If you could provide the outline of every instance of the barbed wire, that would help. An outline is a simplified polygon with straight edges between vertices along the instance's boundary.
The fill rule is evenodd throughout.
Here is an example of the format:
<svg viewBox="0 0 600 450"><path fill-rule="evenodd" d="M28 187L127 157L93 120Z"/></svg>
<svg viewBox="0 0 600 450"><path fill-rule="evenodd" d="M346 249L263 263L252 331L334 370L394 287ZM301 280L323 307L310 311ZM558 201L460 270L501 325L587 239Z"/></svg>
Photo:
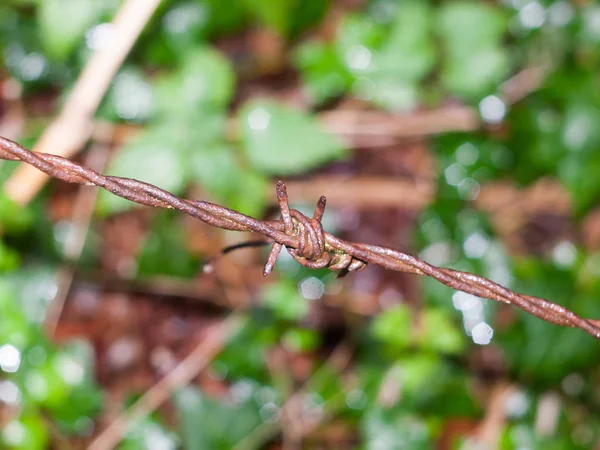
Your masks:
<svg viewBox="0 0 600 450"><path fill-rule="evenodd" d="M390 248L346 241L324 231L321 222L326 204L325 196L320 197L312 219L295 209L290 209L285 184L279 180L275 186L282 219L262 221L233 210L209 202L181 199L168 192L153 185L132 179L104 175L66 159L55 155L31 152L18 144L0 136L0 159L25 162L51 176L70 183L98 186L120 197L151 207L175 209L196 218L212 226L228 230L259 233L272 240L273 244L264 269L265 277L272 271L277 258L284 246L290 255L301 265L311 268L327 268L345 273L362 270L368 263L378 265L386 269L431 277L450 287L476 296L514 305L539 318L552 323L581 329L600 340L600 320L585 319L559 305L537 297L516 293L490 280L471 273L436 267L411 255Z"/></svg>

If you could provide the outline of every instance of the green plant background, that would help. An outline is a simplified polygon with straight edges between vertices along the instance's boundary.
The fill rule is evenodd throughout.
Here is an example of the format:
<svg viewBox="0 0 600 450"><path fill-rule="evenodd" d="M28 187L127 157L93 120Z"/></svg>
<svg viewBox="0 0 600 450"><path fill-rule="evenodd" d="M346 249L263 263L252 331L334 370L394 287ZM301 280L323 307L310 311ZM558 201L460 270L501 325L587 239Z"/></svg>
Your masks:
<svg viewBox="0 0 600 450"><path fill-rule="evenodd" d="M272 213L274 180L303 179L340 172L352 177L355 169L387 154L328 132L319 118L324 113L348 109L376 112L401 121L420 112L456 106L472 107L482 125L477 132L451 132L417 139L434 162L435 201L409 219L393 210L384 222L391 228L399 216L410 237L391 241L367 220L360 220L352 237L426 256L436 254L436 263L492 278L515 290L553 300L587 317L600 318L600 247L591 237L600 189L600 7L592 1L343 0L164 0L114 80L97 114L98 121L135 129L134 135L115 145L106 172L141 179L180 195L200 192L211 200L260 218ZM274 276L263 282L258 269L252 289L253 308L244 314L244 326L207 370L213 389L200 379L176 392L171 403L128 432L119 449L277 448L287 437L280 429L282 405L295 389L304 384L304 412L319 421L318 431L304 436L306 449L329 445L338 448L390 449L467 448L491 410L487 395L500 383L512 386L496 428L500 449L588 449L598 444L600 435L599 344L581 331L557 327L515 310L459 294L429 279L412 280L408 292L379 293L374 317L356 317L338 301L336 326L321 326L318 314L326 314L298 288L313 276L329 293L340 286L327 270L309 271L282 257ZM146 381L116 383L102 375L107 357L83 329L75 339L49 338L42 324L57 290L57 276L66 263L60 245L66 224L51 215L62 185L53 181L30 205L21 208L4 195L0 199L0 356L18 352L18 367L1 366L0 377L0 445L9 449L82 448L95 436L117 389L121 389L119 409L127 406L162 375L151 371ZM18 82L27 113L20 142L30 147L54 117L91 54L94 43L122 2L115 0L7 0L0 5L0 77ZM102 266L99 229L123 218L142 221L146 232L133 261L132 279L199 279L211 251L191 247L185 224L176 213L142 211L131 203L100 191L90 234L77 267L90 273ZM525 192L544 178L565 192L571 206L566 214L554 211L516 233L517 244L501 233L492 215L477 204L484 187L510 183ZM503 83L527 67L544 68L543 85L512 106L502 102ZM326 213L325 226L329 231L349 231L341 203ZM187 322L188 335L172 349L176 361L188 352L202 322ZM343 375L328 356L337 345L349 346L353 353ZM489 345L474 344L473 325L489 323L494 333ZM289 370L272 370L268 355L282 351L292 363ZM344 279L343 284L360 298L362 273ZM4 162L0 167L0 181L5 181L18 165ZM553 413L558 414L549 433L539 423ZM563 221L559 232L552 232L553 212ZM393 142L391 152L403 152L403 142ZM245 262L257 268L262 254ZM7 109L0 99L0 124ZM279 89L283 79L293 96Z"/></svg>

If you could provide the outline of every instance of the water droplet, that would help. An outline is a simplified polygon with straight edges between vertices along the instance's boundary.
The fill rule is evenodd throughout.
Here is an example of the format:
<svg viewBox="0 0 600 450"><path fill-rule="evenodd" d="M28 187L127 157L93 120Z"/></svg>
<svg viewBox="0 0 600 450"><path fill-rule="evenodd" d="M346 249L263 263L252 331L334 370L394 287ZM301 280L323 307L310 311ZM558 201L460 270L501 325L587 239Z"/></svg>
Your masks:
<svg viewBox="0 0 600 450"><path fill-rule="evenodd" d="M207 18L207 12L202 4L187 3L173 8L164 16L163 23L165 28L172 34L180 34L185 33L193 27L205 22Z"/></svg>
<svg viewBox="0 0 600 450"><path fill-rule="evenodd" d="M481 345L485 345L489 344L492 339L493 335L493 330L486 322L481 322L472 329L472 337L475 344Z"/></svg>
<svg viewBox="0 0 600 450"><path fill-rule="evenodd" d="M585 30L590 37L594 39L600 39L600 7L592 7L586 9L582 16L583 16L584 26Z"/></svg>
<svg viewBox="0 0 600 450"><path fill-rule="evenodd" d="M261 131L266 130L269 125L271 117L269 113L263 108L257 108L249 113L248 118L248 124L251 129L257 131Z"/></svg>
<svg viewBox="0 0 600 450"><path fill-rule="evenodd" d="M482 258L489 246L489 239L485 236L480 233L476 232L468 236L465 240L463 244L463 249L467 257L477 259Z"/></svg>
<svg viewBox="0 0 600 450"><path fill-rule="evenodd" d="M323 415L323 399L319 394L315 393L308 393L304 398L304 406L302 414L303 419L307 422L311 422L315 423L321 420L321 418Z"/></svg>
<svg viewBox="0 0 600 450"><path fill-rule="evenodd" d="M21 352L14 346L10 344L6 344L0 347L0 367L4 372L13 373L17 371L20 365L21 361Z"/></svg>
<svg viewBox="0 0 600 450"><path fill-rule="evenodd" d="M310 277L303 280L299 283L299 290L302 296L307 299L311 300L315 300L320 299L323 295L325 288L324 283L319 279L315 277Z"/></svg>
<svg viewBox="0 0 600 450"><path fill-rule="evenodd" d="M453 304L456 309L462 311L468 311L481 305L480 298L465 292L460 291L456 291L452 297Z"/></svg>
<svg viewBox="0 0 600 450"><path fill-rule="evenodd" d="M76 385L80 384L83 380L85 375L85 371L83 366L72 358L66 355L59 355L54 362L55 369L68 384L72 385Z"/></svg>
<svg viewBox="0 0 600 450"><path fill-rule="evenodd" d="M113 86L113 94L115 103L115 107L119 116L125 120L143 120L148 117L153 105L152 87L139 76L135 74L127 72L123 72L116 77Z"/></svg>
<svg viewBox="0 0 600 450"><path fill-rule="evenodd" d="M371 51L367 48L363 46L357 46L352 48L347 52L346 56L346 60L349 67L355 70L360 71L367 69L371 63L372 59L372 55Z"/></svg>
<svg viewBox="0 0 600 450"><path fill-rule="evenodd" d="M585 386L585 381L581 375L577 373L571 373L562 380L561 385L562 388L565 393L570 396L576 396L582 393Z"/></svg>
<svg viewBox="0 0 600 450"><path fill-rule="evenodd" d="M458 163L454 163L445 168L444 175L447 183L452 186L458 186L460 182L464 180L466 176L466 170L464 166Z"/></svg>
<svg viewBox="0 0 600 450"><path fill-rule="evenodd" d="M521 24L524 28L533 29L538 28L542 26L546 19L546 11L544 7L538 1L534 1L529 3L520 9L519 14L519 19Z"/></svg>
<svg viewBox="0 0 600 450"><path fill-rule="evenodd" d="M366 406L367 402L367 398L363 390L359 389L354 389L347 393L346 398L346 403L349 408L357 410L362 409Z"/></svg>
<svg viewBox="0 0 600 450"><path fill-rule="evenodd" d="M568 1L557 1L549 7L548 12L548 19L549 23L557 27L563 27L569 24L572 20L574 16L574 12L573 7Z"/></svg>
<svg viewBox="0 0 600 450"><path fill-rule="evenodd" d="M431 264L439 266L441 265L445 265L451 260L452 256L452 247L451 243L443 241L445 242L438 242L430 245L423 250L420 254L420 258Z"/></svg>
<svg viewBox="0 0 600 450"><path fill-rule="evenodd" d="M36 53L32 53L25 56L21 59L20 64L19 70L21 77L25 80L29 81L33 81L39 79L45 71L47 67L46 59L40 54Z"/></svg>
<svg viewBox="0 0 600 450"><path fill-rule="evenodd" d="M256 402L260 405L264 405L268 403L274 403L277 398L277 392L272 387L265 386L257 390L254 395Z"/></svg>
<svg viewBox="0 0 600 450"><path fill-rule="evenodd" d="M112 44L115 34L115 30L114 26L110 23L103 23L93 27L87 31L86 36L86 44L90 50L103 50L109 48Z"/></svg>
<svg viewBox="0 0 600 450"><path fill-rule="evenodd" d="M479 149L473 144L469 142L465 142L458 147L455 153L456 160L464 166L470 166L476 163L479 157Z"/></svg>
<svg viewBox="0 0 600 450"><path fill-rule="evenodd" d="M458 190L459 195L462 199L471 201L475 200L478 196L480 192L481 188L479 182L472 178L466 178L459 183L457 187L457 192Z"/></svg>
<svg viewBox="0 0 600 450"><path fill-rule="evenodd" d="M45 378L37 371L27 373L25 381L25 387L27 391L34 399L38 401L42 401L46 399L48 395L49 391L49 387Z"/></svg>
<svg viewBox="0 0 600 450"><path fill-rule="evenodd" d="M47 357L47 352L43 347L39 346L33 346L27 353L27 359L29 363L33 366L39 367L43 365L46 361Z"/></svg>
<svg viewBox="0 0 600 450"><path fill-rule="evenodd" d="M522 390L517 390L510 393L510 394L506 399L504 407L506 415L511 418L516 419L523 417L527 412L530 406L530 401L528 397Z"/></svg>
<svg viewBox="0 0 600 450"><path fill-rule="evenodd" d="M484 306L483 301L479 297L475 297L476 301L469 305L468 310L467 308L463 309L463 326L467 335L472 336L473 334L473 330L479 325L484 322Z"/></svg>
<svg viewBox="0 0 600 450"><path fill-rule="evenodd" d="M18 386L13 382L9 380L4 381L0 382L0 401L8 405L14 406L18 405L21 399L21 392Z"/></svg>
<svg viewBox="0 0 600 450"><path fill-rule="evenodd" d="M263 421L273 423L275 423L279 421L281 415L281 411L279 406L273 402L269 402L264 405L260 408L259 413Z"/></svg>
<svg viewBox="0 0 600 450"><path fill-rule="evenodd" d="M592 131L595 127L595 120L593 116L583 109L579 111L574 111L567 120L563 134L563 142L571 151L581 151L585 145L589 141L589 137Z"/></svg>
<svg viewBox="0 0 600 450"><path fill-rule="evenodd" d="M561 241L555 245L552 251L552 255L554 263L558 266L566 268L571 267L575 263L577 254L577 250L573 243L568 241Z"/></svg>
<svg viewBox="0 0 600 450"><path fill-rule="evenodd" d="M232 385L230 389L232 400L237 403L242 403L248 401L252 397L254 389L254 383L248 380L241 380Z"/></svg>
<svg viewBox="0 0 600 450"><path fill-rule="evenodd" d="M511 272L507 266L503 264L493 265L490 270L489 275L489 279L501 285L506 287L510 287L512 280Z"/></svg>
<svg viewBox="0 0 600 450"><path fill-rule="evenodd" d="M151 423L145 427L144 432L144 447L150 450L175 450L177 446L173 439L159 426L155 424Z"/></svg>
<svg viewBox="0 0 600 450"><path fill-rule="evenodd" d="M497 124L501 122L504 118L506 114L507 110L505 103L498 97L494 95L486 96L479 104L480 113L484 121L491 124Z"/></svg>
<svg viewBox="0 0 600 450"><path fill-rule="evenodd" d="M120 337L110 345L106 353L107 363L112 370L119 371L131 366L137 360L140 355L141 349L141 344L135 338L128 336Z"/></svg>
<svg viewBox="0 0 600 450"><path fill-rule="evenodd" d="M16 446L21 446L26 436L27 431L23 424L18 421L14 420L4 426L2 433L3 438L5 442L9 445Z"/></svg>

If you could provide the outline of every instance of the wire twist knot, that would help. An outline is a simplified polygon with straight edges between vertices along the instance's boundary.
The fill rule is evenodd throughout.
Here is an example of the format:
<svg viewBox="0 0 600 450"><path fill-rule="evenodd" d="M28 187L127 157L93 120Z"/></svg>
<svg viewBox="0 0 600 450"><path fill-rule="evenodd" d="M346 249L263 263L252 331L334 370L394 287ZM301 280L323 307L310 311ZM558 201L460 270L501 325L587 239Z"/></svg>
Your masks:
<svg viewBox="0 0 600 450"><path fill-rule="evenodd" d="M277 182L276 189L285 234L298 238L298 248L286 248L288 252L297 262L306 267L316 269L327 267L331 270L341 270L341 277L348 272L361 270L368 264L348 254L328 246L325 239L325 233L321 222L326 204L326 198L322 195L317 204L313 217L309 218L298 210L289 208L286 186L283 182ZM272 247L264 269L265 276L271 272L284 245L275 242Z"/></svg>

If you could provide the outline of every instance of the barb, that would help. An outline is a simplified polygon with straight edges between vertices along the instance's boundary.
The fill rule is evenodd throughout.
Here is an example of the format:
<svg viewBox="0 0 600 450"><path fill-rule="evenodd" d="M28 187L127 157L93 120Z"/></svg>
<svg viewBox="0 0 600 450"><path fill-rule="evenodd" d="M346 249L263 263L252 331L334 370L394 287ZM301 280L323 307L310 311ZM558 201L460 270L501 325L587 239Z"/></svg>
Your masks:
<svg viewBox="0 0 600 450"><path fill-rule="evenodd" d="M212 226L235 231L252 231L262 234L274 242L265 267L265 275L271 272L277 258L284 246L293 258L304 266L313 268L328 267L332 270L357 271L362 269L369 263L378 265L387 269L431 277L448 286L474 295L517 306L530 314L557 325L579 328L600 340L600 321L585 319L559 305L540 298L516 293L485 278L472 274L433 266L411 255L389 248L345 241L325 232L320 222L325 208L325 197L320 198L313 218L308 218L300 212L289 208L285 186L282 182L277 182L277 195L281 212L281 220L261 221L233 210L207 202L181 199L155 186L136 180L103 175L59 156L32 152L5 138L0 137L0 159L25 162L54 177L72 183L95 185L134 202L152 207L176 209L199 219Z"/></svg>

